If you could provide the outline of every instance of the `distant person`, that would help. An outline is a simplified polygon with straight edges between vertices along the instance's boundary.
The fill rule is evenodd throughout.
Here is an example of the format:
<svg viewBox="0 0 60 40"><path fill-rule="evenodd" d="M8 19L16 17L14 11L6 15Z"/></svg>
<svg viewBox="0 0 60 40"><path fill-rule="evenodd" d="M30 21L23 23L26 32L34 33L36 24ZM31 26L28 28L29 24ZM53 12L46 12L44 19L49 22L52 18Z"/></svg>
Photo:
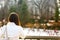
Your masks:
<svg viewBox="0 0 60 40"><path fill-rule="evenodd" d="M9 15L8 19L8 23L1 28L0 29L1 29L0 38L2 35L6 38L3 40L19 40L19 37L24 38L25 38L26 34L24 34L24 31L22 27L21 26L18 14L17 14L14 12L13 12Z"/></svg>

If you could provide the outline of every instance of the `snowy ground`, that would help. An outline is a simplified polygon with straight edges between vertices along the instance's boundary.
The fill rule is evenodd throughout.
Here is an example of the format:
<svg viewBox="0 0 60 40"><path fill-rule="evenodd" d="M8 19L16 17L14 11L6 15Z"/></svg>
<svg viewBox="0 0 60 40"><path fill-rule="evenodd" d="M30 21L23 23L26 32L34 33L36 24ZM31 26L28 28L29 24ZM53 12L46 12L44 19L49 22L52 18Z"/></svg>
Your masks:
<svg viewBox="0 0 60 40"><path fill-rule="evenodd" d="M29 36L59 36L60 38L60 30L45 30L44 32L44 29L38 29L40 30L36 29L24 28L25 35L26 34Z"/></svg>
<svg viewBox="0 0 60 40"><path fill-rule="evenodd" d="M44 29L38 29L40 30L36 29L24 28L25 35L26 34L29 36L49 36L47 37L51 36L60 37L60 30L45 30L44 32ZM55 39L39 39L42 40L57 40ZM36 39L24 39L27 40L38 40ZM60 40L60 39L56 39L59 40ZM20 38L20 40L21 40L21 39Z"/></svg>

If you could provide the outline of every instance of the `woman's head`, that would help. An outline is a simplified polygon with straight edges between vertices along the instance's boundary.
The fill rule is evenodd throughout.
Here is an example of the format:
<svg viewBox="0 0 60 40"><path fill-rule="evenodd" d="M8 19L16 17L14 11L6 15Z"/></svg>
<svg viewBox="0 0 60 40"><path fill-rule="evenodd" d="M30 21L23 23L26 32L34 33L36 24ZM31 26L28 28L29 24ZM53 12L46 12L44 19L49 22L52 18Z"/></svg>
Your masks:
<svg viewBox="0 0 60 40"><path fill-rule="evenodd" d="M14 12L12 12L9 16L8 20L9 22L13 22L17 25L20 25L20 22L18 14Z"/></svg>

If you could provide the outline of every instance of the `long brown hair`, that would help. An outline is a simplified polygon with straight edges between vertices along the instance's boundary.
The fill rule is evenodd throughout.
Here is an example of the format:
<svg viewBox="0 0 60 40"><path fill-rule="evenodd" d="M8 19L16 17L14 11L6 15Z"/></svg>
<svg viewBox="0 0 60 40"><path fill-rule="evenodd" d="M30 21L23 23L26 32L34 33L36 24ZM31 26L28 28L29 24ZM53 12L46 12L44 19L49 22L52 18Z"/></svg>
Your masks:
<svg viewBox="0 0 60 40"><path fill-rule="evenodd" d="M10 13L10 14L8 18L8 22L13 22L17 25L21 25L20 22L18 14L14 12Z"/></svg>

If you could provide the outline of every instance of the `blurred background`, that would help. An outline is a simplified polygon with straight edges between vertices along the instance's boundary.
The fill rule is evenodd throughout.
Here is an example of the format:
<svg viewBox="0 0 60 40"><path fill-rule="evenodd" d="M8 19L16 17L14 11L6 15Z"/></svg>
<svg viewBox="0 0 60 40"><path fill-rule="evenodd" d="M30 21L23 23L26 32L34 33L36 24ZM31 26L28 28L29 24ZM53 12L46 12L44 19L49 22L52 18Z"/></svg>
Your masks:
<svg viewBox="0 0 60 40"><path fill-rule="evenodd" d="M8 21L7 22L8 17L11 12L17 12L15 13L19 14L20 19L21 23L21 26L25 27L34 28L48 29L56 29L60 30L60 0L0 0L0 26L1 26L7 23Z"/></svg>

